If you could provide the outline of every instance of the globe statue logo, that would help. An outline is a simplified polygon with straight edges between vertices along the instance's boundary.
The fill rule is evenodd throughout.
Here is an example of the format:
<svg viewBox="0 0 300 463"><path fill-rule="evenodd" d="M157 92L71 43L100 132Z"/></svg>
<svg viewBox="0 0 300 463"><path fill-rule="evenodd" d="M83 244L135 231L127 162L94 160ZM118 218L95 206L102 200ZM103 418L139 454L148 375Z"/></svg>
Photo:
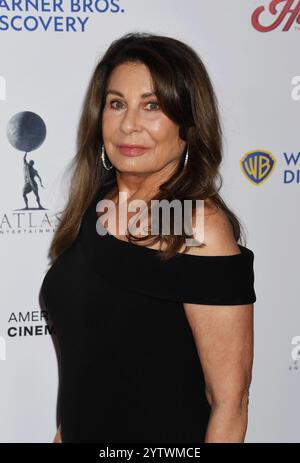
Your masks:
<svg viewBox="0 0 300 463"><path fill-rule="evenodd" d="M18 150L24 152L23 161L24 177L23 196L25 204L25 209L45 209L40 202L38 187L35 177L39 178L40 186L44 188L41 178L37 170L34 166L34 161L32 160L27 161L26 157L28 152L35 150L41 146L45 139L46 135L46 126L42 118L35 113L28 111L23 111L14 115L9 121L7 125L7 137L11 145ZM39 208L29 208L27 195L31 192L33 192Z"/></svg>

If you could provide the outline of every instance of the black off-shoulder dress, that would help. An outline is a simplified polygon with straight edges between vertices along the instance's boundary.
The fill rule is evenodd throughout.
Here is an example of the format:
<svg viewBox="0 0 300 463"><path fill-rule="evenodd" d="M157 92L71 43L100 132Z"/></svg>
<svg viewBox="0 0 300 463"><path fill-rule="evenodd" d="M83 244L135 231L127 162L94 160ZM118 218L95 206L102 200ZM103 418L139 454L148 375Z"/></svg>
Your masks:
<svg viewBox="0 0 300 463"><path fill-rule="evenodd" d="M96 204L107 192L107 185L102 185L83 216L79 235L69 248L60 256L47 272L42 283L41 293L57 336L61 361L60 395L61 433L63 442L130 443L154 442L193 443L203 443L211 409L206 397L203 371L192 333L183 308L183 302L213 305L233 305L254 303L256 299L254 287L253 251L239 244L240 254L221 256L200 256L178 253L167 262L159 261L158 250L121 240L110 234L102 236L96 232L97 211Z"/></svg>

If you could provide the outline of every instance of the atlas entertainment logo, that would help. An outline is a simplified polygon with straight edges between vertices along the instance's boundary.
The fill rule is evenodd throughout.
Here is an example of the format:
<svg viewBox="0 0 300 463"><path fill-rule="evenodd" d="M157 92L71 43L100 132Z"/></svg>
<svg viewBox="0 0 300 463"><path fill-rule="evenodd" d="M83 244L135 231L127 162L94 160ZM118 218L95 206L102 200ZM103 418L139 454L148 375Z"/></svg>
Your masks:
<svg viewBox="0 0 300 463"><path fill-rule="evenodd" d="M42 203L43 202L40 196L40 188L44 189L44 187L40 173L35 162L32 158L32 153L38 150L45 141L47 131L45 122L39 115L31 111L22 111L13 115L7 123L6 132L7 140L17 153L21 153L22 157L18 155L19 159L23 166L23 174L24 182L21 191L20 206L11 213L2 213L0 219L0 235L32 233L49 233L55 230L56 222L56 215L53 220ZM6 99L5 84L5 80L2 80L2 85L0 91L0 96ZM28 155L32 159L27 159Z"/></svg>

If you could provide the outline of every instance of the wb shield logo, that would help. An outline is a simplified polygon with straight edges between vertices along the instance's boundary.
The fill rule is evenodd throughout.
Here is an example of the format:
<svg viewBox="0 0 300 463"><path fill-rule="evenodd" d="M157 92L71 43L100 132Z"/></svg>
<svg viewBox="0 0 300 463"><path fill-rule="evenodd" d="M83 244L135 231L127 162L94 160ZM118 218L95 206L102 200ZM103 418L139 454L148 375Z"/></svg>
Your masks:
<svg viewBox="0 0 300 463"><path fill-rule="evenodd" d="M246 153L240 161L241 168L247 179L251 181L253 184L258 185L265 181L269 177L273 171L276 163L276 159L270 152L264 151L251 151Z"/></svg>

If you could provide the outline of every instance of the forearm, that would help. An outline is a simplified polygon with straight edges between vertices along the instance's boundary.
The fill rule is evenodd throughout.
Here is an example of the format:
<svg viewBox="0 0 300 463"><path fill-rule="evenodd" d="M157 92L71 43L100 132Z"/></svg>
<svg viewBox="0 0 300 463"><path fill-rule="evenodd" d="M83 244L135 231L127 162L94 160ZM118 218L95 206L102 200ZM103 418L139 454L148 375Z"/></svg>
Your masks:
<svg viewBox="0 0 300 463"><path fill-rule="evenodd" d="M205 443L243 443L247 429L248 419L248 412L247 405L242 405L234 406L225 404L223 405L213 406L212 409L209 421L205 438Z"/></svg>

